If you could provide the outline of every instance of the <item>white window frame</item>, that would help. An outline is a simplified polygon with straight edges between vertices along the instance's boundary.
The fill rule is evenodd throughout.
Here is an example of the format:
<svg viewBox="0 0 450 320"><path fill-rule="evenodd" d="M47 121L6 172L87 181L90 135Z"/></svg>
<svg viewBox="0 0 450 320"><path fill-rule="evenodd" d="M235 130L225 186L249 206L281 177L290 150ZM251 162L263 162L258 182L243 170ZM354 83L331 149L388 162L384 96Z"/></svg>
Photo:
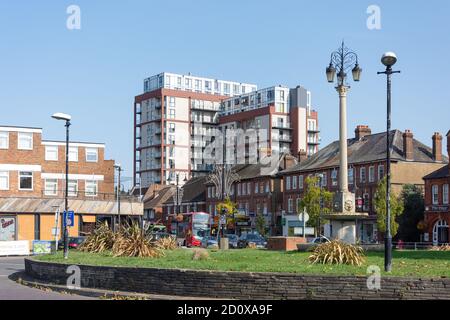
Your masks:
<svg viewBox="0 0 450 320"><path fill-rule="evenodd" d="M33 191L34 185L34 176L33 172L29 171L19 171L18 174L18 189L21 191ZM29 175L23 175L23 173L31 173L31 184L31 188L22 188L21 185L21 178L24 177L30 177Z"/></svg>
<svg viewBox="0 0 450 320"><path fill-rule="evenodd" d="M449 203L449 184L444 184L443 187L443 204L448 205Z"/></svg>
<svg viewBox="0 0 450 320"><path fill-rule="evenodd" d="M385 175L384 169L384 165L379 165L378 168L378 180L382 180L382 179ZM381 177L380 171L382 170L383 172L383 177Z"/></svg>
<svg viewBox="0 0 450 320"><path fill-rule="evenodd" d="M432 185L432 204L437 205L439 204L439 186L437 185Z"/></svg>
<svg viewBox="0 0 450 320"><path fill-rule="evenodd" d="M293 209L294 209L293 207L294 199L290 198L288 200L288 213L292 213L294 212Z"/></svg>
<svg viewBox="0 0 450 320"><path fill-rule="evenodd" d="M265 185L265 191L266 193L270 193L270 183L268 180Z"/></svg>
<svg viewBox="0 0 450 320"><path fill-rule="evenodd" d="M1 191L5 191L9 190L9 171L0 171L0 178L6 178L6 186L5 188L1 188L0 186L0 189Z"/></svg>
<svg viewBox="0 0 450 320"><path fill-rule="evenodd" d="M85 148L85 152L86 162L97 163L98 161L99 155L98 148ZM89 160L88 158L88 154L89 154L93 155L91 154L95 153L95 160Z"/></svg>
<svg viewBox="0 0 450 320"><path fill-rule="evenodd" d="M368 179L369 183L371 183L375 182L375 168L374 166L370 166L369 169L369 175Z"/></svg>
<svg viewBox="0 0 450 320"><path fill-rule="evenodd" d="M94 180L85 180L85 195L89 197L94 197L98 196L98 181ZM88 189L88 184L89 186L90 187L95 186L95 193L93 192L91 193Z"/></svg>
<svg viewBox="0 0 450 320"><path fill-rule="evenodd" d="M58 194L58 179L45 179L44 184L44 194L47 196L57 196ZM50 189L46 187L48 187L48 183L52 182L53 187L54 186L56 185L56 189Z"/></svg>
<svg viewBox="0 0 450 320"><path fill-rule="evenodd" d="M6 143L3 147L0 143L0 149L9 149L9 132L7 131L0 131L0 141L2 141L2 139L6 139Z"/></svg>
<svg viewBox="0 0 450 320"><path fill-rule="evenodd" d="M286 179L286 190L291 190L291 176L287 176Z"/></svg>
<svg viewBox="0 0 450 320"><path fill-rule="evenodd" d="M45 160L48 161L58 161L59 153L58 146L45 146ZM49 152L52 152L49 150L53 150L53 154L54 153L56 149L56 158L53 158L49 157Z"/></svg>
<svg viewBox="0 0 450 320"><path fill-rule="evenodd" d="M366 175L366 169L365 167L361 167L360 170L360 183L366 183L367 178Z"/></svg>
<svg viewBox="0 0 450 320"><path fill-rule="evenodd" d="M78 147L73 147L69 146L69 150L68 157L69 162L78 162L79 158L79 152ZM72 157L71 159L71 154L75 154L76 152L76 157Z"/></svg>
<svg viewBox="0 0 450 320"><path fill-rule="evenodd" d="M301 176L298 176L298 182L299 188L301 191L304 187L304 179L303 175L299 175Z"/></svg>
<svg viewBox="0 0 450 320"><path fill-rule="evenodd" d="M69 178L68 185L68 196L71 197L77 197L78 195L78 180L70 179ZM70 185L75 185L75 191L73 192L72 193Z"/></svg>
<svg viewBox="0 0 450 320"><path fill-rule="evenodd" d="M295 190L297 189L297 176L293 176L292 179L292 189Z"/></svg>
<svg viewBox="0 0 450 320"><path fill-rule="evenodd" d="M33 150L33 133L31 132L18 132L18 137L17 142L18 146L18 150ZM29 139L30 145L29 147L25 147L21 146L21 140L22 142L24 138Z"/></svg>

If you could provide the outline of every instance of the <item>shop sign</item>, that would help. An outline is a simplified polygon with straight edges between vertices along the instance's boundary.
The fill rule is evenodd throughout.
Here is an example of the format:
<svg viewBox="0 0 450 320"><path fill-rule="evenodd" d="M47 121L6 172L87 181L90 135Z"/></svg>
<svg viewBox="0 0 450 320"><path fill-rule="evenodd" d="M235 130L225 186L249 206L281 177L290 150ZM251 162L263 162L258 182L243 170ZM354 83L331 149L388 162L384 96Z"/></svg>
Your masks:
<svg viewBox="0 0 450 320"><path fill-rule="evenodd" d="M16 218L14 217L1 217L0 220L0 241L14 241L16 238Z"/></svg>

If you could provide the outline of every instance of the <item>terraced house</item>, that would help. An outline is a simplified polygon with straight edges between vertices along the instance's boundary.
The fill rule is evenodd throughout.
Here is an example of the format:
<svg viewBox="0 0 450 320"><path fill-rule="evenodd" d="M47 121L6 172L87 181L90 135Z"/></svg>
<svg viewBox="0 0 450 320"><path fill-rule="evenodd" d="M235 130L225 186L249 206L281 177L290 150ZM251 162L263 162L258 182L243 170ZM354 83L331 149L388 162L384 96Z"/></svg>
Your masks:
<svg viewBox="0 0 450 320"><path fill-rule="evenodd" d="M65 142L58 141L42 140L42 128L0 126L0 240L53 240L52 230L55 226L55 212L64 208L63 202L65 186ZM114 178L114 160L105 160L105 145L101 143L69 142L69 179L68 183L69 209L75 211L75 226L70 229L70 235L75 236L91 230L97 221L105 219L111 221L112 216L117 214ZM121 211L123 215L142 215L142 204L130 198L122 201Z"/></svg>
<svg viewBox="0 0 450 320"><path fill-rule="evenodd" d="M385 176L386 164L386 132L372 134L369 126L358 126L355 131L355 137L348 140L348 155L349 171L348 176L349 190L356 194L357 212L369 212L369 218L357 221L357 237L364 242L374 242L379 238L376 223L376 215L373 198L380 180ZM409 129L404 132L393 130L389 133L391 137L391 159L392 187L393 191L399 193L404 184L413 184L423 187L424 183L422 177L442 167L443 163L447 163L448 159L442 155L441 145L435 143L439 138L438 134L433 135L433 143L435 147L431 148L416 140ZM320 187L333 192L337 191L339 186L339 141L335 141L322 149L318 153L281 173L284 181L283 208L287 216L297 215L298 205L305 190L305 181L308 176L320 176ZM295 228L287 226L289 231L294 232Z"/></svg>

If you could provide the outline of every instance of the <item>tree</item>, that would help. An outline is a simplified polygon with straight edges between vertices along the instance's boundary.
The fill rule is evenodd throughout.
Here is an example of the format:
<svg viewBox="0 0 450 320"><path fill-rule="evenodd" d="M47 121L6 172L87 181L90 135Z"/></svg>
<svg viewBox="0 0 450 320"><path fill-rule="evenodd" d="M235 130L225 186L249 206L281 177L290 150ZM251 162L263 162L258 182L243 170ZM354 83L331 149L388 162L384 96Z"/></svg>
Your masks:
<svg viewBox="0 0 450 320"><path fill-rule="evenodd" d="M229 217L233 215L237 212L237 204L231 201L232 200L228 197L227 196L223 202L219 202L216 206L217 212L221 213L223 212Z"/></svg>
<svg viewBox="0 0 450 320"><path fill-rule="evenodd" d="M418 226L420 222L424 220L424 199L423 192L421 188L415 185L409 184L404 185L401 196L403 202L404 208L403 213L400 215L398 220L399 224L399 228L397 236L400 239L407 242L415 242L420 241L420 231L417 226Z"/></svg>
<svg viewBox="0 0 450 320"><path fill-rule="evenodd" d="M260 234L263 236L265 236L266 232L266 222L264 216L260 213L258 213L256 217L256 222L255 220L256 226L256 228L259 234Z"/></svg>
<svg viewBox="0 0 450 320"><path fill-rule="evenodd" d="M319 226L323 224L320 218L321 213L330 213L332 206L333 193L323 189L319 185L320 178L316 176L312 176L305 179L305 183L306 185L304 195L299 205L298 212L302 212L305 208L310 218L307 224L310 227L314 227L316 230L316 234L320 233Z"/></svg>
<svg viewBox="0 0 450 320"><path fill-rule="evenodd" d="M386 177L378 183L374 199L375 210L377 214L377 220L378 230L383 233L387 232L386 231L386 190L387 186ZM391 191L390 195L391 213L391 227L391 233L393 237L397 234L399 224L398 224L397 220L399 216L403 211L403 201Z"/></svg>

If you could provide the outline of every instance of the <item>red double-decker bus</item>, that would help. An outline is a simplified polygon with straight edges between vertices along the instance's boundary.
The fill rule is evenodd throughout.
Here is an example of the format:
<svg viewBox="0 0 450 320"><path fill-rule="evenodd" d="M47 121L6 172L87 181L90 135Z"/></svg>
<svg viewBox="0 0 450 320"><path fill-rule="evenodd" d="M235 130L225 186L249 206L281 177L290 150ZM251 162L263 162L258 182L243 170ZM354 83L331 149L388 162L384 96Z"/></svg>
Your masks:
<svg viewBox="0 0 450 320"><path fill-rule="evenodd" d="M210 216L208 213L200 212L194 212L190 213L183 213L183 221L178 223L178 239L184 239L183 244L188 247L193 247L191 246L200 247L204 236L210 236L210 229L209 220Z"/></svg>

